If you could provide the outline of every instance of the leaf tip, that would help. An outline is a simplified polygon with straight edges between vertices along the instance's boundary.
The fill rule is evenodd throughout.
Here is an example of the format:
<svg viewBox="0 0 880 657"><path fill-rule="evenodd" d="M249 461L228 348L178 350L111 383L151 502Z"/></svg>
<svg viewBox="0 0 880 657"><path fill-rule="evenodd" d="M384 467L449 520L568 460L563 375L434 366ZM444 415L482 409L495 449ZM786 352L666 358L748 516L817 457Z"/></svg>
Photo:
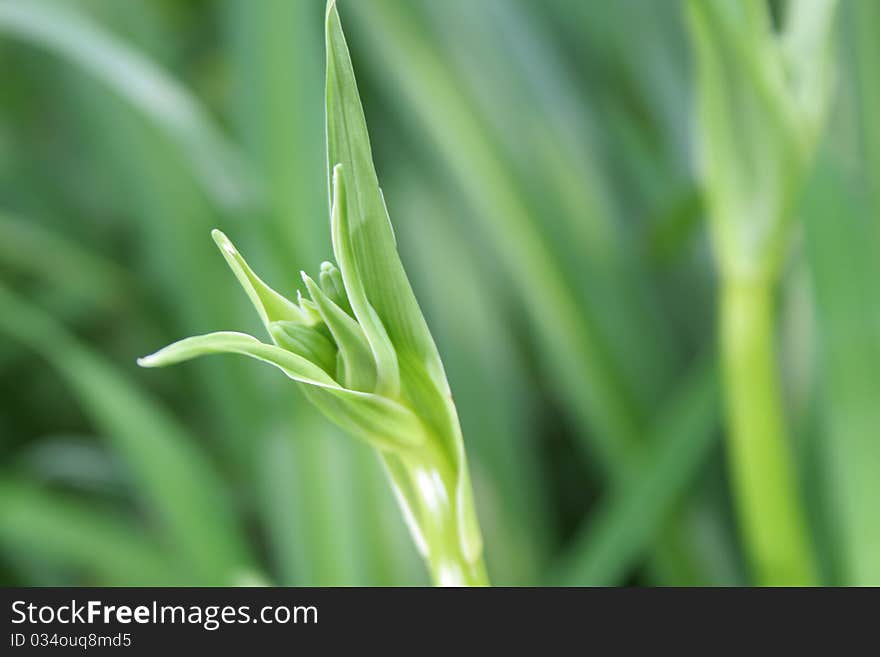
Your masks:
<svg viewBox="0 0 880 657"><path fill-rule="evenodd" d="M321 295L321 291L319 287L312 278L305 273L306 272L301 272L302 279L306 287L309 294L317 304Z"/></svg>
<svg viewBox="0 0 880 657"><path fill-rule="evenodd" d="M327 3L325 17L325 28L329 43L329 36L334 29L341 29L341 23L338 12L337 4L336 0L328 0Z"/></svg>
<svg viewBox="0 0 880 657"><path fill-rule="evenodd" d="M237 251L235 247L226 235L220 230L216 228L211 231L211 236L219 248L230 255L237 255Z"/></svg>

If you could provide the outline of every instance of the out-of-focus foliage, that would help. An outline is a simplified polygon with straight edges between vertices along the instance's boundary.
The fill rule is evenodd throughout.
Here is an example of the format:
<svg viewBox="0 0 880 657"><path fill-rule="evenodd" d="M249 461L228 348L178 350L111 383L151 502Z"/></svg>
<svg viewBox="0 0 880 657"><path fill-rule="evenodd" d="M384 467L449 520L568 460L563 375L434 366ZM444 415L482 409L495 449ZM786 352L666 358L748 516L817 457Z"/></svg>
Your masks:
<svg viewBox="0 0 880 657"><path fill-rule="evenodd" d="M697 136L698 164L720 277L719 330L730 468L743 541L757 583L773 585L807 585L817 583L817 573L790 446L777 358L775 296L797 222L797 202L814 160L817 139L822 134L834 84L834 48L836 0L814 0L790 3L776 20L764 0L691 0L688 4L697 70Z"/></svg>
<svg viewBox="0 0 880 657"><path fill-rule="evenodd" d="M0 0L0 355L0 576L8 584L419 584L427 582L373 454L333 429L286 381L250 362L217 358L155 373L137 369L134 359L180 337L223 328L255 333L259 325L208 237L215 226L233 236L251 263L286 296L296 295L300 268L331 258L323 126L323 0L128 0ZM697 69L686 3L639 0L339 0L380 174L403 262L443 359L462 425L493 584L735 584L751 582L728 488L716 351L716 274L703 213L705 195L697 168ZM809 83L797 111L827 115L802 185L739 191L756 202L782 194L797 220L778 256L777 340L792 461L823 583L880 584L880 406L880 13L874 0L839 0L834 57L797 70L802 79L834 86L829 108L814 106ZM777 165L759 151L774 144L758 140L756 162L740 163L735 183L778 184L754 167ZM777 30L792 5L815 0L791 0L759 5Z"/></svg>

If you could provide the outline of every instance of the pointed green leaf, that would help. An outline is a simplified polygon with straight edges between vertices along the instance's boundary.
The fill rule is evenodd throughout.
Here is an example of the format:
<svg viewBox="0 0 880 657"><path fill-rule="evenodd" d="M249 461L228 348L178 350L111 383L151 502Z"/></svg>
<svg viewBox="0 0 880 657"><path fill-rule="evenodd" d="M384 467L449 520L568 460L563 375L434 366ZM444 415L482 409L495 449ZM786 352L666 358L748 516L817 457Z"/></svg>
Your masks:
<svg viewBox="0 0 880 657"><path fill-rule="evenodd" d="M297 290L297 303L305 315L308 322L312 325L318 325L323 321L316 305L311 299L303 296L300 290Z"/></svg>
<svg viewBox="0 0 880 657"><path fill-rule="evenodd" d="M328 165L332 187L331 223L333 248L353 311L371 346L378 370L377 393L396 394L395 379L399 379L400 394L430 429L454 472L456 523L461 548L467 559L476 562L481 550L481 540L470 498L471 494L458 419L439 355L400 261L390 220L372 160L370 142L349 53L334 0L329 0L327 15L327 119ZM386 342L390 342L390 353L386 353Z"/></svg>
<svg viewBox="0 0 880 657"><path fill-rule="evenodd" d="M273 345L268 345L249 335L235 332L216 332L209 334L191 337L176 342L148 356L138 359L138 364L143 367L160 367L187 361L200 356L210 354L233 353L249 356L277 367L294 380L311 385L336 387L336 383L329 375L313 363L300 356Z"/></svg>
<svg viewBox="0 0 880 657"><path fill-rule="evenodd" d="M215 242L241 285L244 289L258 313L267 330L271 322L280 321L291 321L308 324L312 323L302 309L279 293L271 288L256 275L226 235L220 231L215 229L211 234Z"/></svg>
<svg viewBox="0 0 880 657"><path fill-rule="evenodd" d="M379 338L372 325L377 321L370 316L375 313L397 351L413 351L423 359L436 358L436 350L400 261L392 229L373 163L369 138L348 49L334 2L329 2L327 17L327 99L328 175L333 188L333 239L334 251L353 310L375 352ZM383 362L379 362L380 385L392 376ZM339 171L339 164L344 175L344 186Z"/></svg>
<svg viewBox="0 0 880 657"><path fill-rule="evenodd" d="M338 348L343 365L342 384L354 390L371 391L376 383L376 369L370 348L363 331L356 321L335 304L310 277L303 272L302 278L326 325L332 334Z"/></svg>
<svg viewBox="0 0 880 657"><path fill-rule="evenodd" d="M321 263L319 281L322 289L329 298L348 314L353 316L353 312L349 303L340 271L333 263L326 261Z"/></svg>
<svg viewBox="0 0 880 657"><path fill-rule="evenodd" d="M369 442L379 449L405 449L419 445L425 439L425 430L418 418L406 407L389 399L372 394L343 388L318 366L295 354L276 346L263 343L250 335L233 332L218 332L187 338L166 347L151 355L137 360L142 367L159 367L178 363L209 354L234 353L247 356L277 367L290 378L308 386L307 394L332 420L353 434Z"/></svg>
<svg viewBox="0 0 880 657"><path fill-rule="evenodd" d="M459 449L449 427L457 424L440 358L399 259L391 225L373 165L369 139L350 58L335 4L332 0L328 5L327 24L327 116L328 160L332 174L331 230L334 252L353 311L370 344L378 372L377 392L394 396L401 394L443 441L450 459L455 461Z"/></svg>

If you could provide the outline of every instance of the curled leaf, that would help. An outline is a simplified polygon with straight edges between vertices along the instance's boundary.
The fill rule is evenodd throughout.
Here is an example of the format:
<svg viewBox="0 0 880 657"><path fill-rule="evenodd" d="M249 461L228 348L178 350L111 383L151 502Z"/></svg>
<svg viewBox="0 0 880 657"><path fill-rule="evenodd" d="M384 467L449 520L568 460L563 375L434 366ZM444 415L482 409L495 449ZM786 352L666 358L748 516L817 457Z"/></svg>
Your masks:
<svg viewBox="0 0 880 657"><path fill-rule="evenodd" d="M340 377L344 386L357 390L372 390L376 383L376 369L370 348L363 331L356 321L332 301L310 277L303 273L303 280L323 320L335 340L342 363L343 376Z"/></svg>
<svg viewBox="0 0 880 657"><path fill-rule="evenodd" d="M330 262L326 261L321 263L319 281L322 289L328 297L348 314L353 316L353 312L348 301L347 294L341 274L336 266Z"/></svg>
<svg viewBox="0 0 880 657"><path fill-rule="evenodd" d="M315 364L333 377L335 372L337 356L337 349L333 342L317 329L296 322L284 321L278 321L270 324L270 333L275 344L284 349L298 355Z"/></svg>

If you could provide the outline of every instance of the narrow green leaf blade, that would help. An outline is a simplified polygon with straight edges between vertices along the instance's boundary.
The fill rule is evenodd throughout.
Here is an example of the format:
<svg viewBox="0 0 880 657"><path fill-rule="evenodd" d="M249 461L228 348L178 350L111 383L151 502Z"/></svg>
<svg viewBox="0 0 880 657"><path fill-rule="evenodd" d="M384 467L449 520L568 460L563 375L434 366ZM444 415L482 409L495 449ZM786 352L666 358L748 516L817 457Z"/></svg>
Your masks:
<svg viewBox="0 0 880 657"><path fill-rule="evenodd" d="M48 361L76 395L83 408L130 469L137 489L164 535L186 565L193 583L208 585L230 585L245 571L253 571L249 554L223 483L197 446L197 441L178 423L109 363L71 336L49 316L0 285L0 331L31 348Z"/></svg>
<svg viewBox="0 0 880 657"><path fill-rule="evenodd" d="M880 295L877 288L880 272L880 235L873 230L868 190L855 185L843 173L847 169L828 157L817 168L805 202L806 240L816 292L816 308L820 350L819 363L825 402L823 413L823 464L827 469L834 511L833 526L829 529L841 559L843 584L849 586L875 586L880 584L880 517L876 503L880 496L880 376Z"/></svg>
<svg viewBox="0 0 880 657"><path fill-rule="evenodd" d="M178 363L209 354L233 353L247 356L277 367L290 378L312 388L306 393L334 422L380 449L399 449L419 445L425 438L424 427L412 411L392 400L373 394L343 388L318 366L297 355L273 345L266 344L249 335L232 332L218 332L184 339L138 361L143 367L159 367Z"/></svg>
<svg viewBox="0 0 880 657"><path fill-rule="evenodd" d="M213 354L234 353L248 356L277 367L291 378L304 384L323 386L337 386L336 382L325 372L314 364L302 357L273 345L266 344L247 334L222 331L183 339L145 357L138 359L138 364L143 367L162 367L187 361L205 355Z"/></svg>
<svg viewBox="0 0 880 657"><path fill-rule="evenodd" d="M574 541L574 545L562 559L553 576L560 585L604 586L619 584L644 554L678 501L699 470L714 442L720 404L716 379L716 365L714 360L699 363L673 399L654 431L648 456L628 483L610 494Z"/></svg>
<svg viewBox="0 0 880 657"><path fill-rule="evenodd" d="M293 321L303 323L309 323L307 315L298 307L282 295L271 288L256 275L233 244L224 233L215 229L211 235L242 287L245 291L258 313L267 330L271 322L280 321Z"/></svg>
<svg viewBox="0 0 880 657"><path fill-rule="evenodd" d="M259 193L254 179L237 150L223 135L197 100L188 91L143 54L105 30L91 19L73 3L48 2L44 0L6 0L0 4L0 31L53 52L72 62L103 83L170 136L189 160L193 170L211 196L225 206L236 210L253 205Z"/></svg>
<svg viewBox="0 0 880 657"><path fill-rule="evenodd" d="M373 327L372 307L397 351L410 351L437 361L436 350L399 258L395 239L373 163L369 137L352 65L335 2L330 0L327 16L327 115L328 177L333 185L334 252L350 297L349 301L374 350L382 338Z"/></svg>
<svg viewBox="0 0 880 657"><path fill-rule="evenodd" d="M373 163L369 137L349 53L334 0L329 0L326 19L328 173L332 183L333 202L331 214L333 246L352 308L370 343L377 365L377 392L394 396L400 394L432 431L454 471L456 525L461 549L468 560L475 565L482 550L482 540L473 509L472 495L459 422L440 357L399 258L395 237Z"/></svg>
<svg viewBox="0 0 880 657"><path fill-rule="evenodd" d="M97 583L115 586L171 586L186 583L167 556L135 523L102 505L93 503L85 504L61 495L38 489L31 484L5 478L0 480L0 544L6 550L21 550L36 554L50 562L81 571L97 579Z"/></svg>
<svg viewBox="0 0 880 657"><path fill-rule="evenodd" d="M349 315L353 315L348 299L340 271L333 263L326 261L321 263L320 274L319 279L322 290L328 297Z"/></svg>

